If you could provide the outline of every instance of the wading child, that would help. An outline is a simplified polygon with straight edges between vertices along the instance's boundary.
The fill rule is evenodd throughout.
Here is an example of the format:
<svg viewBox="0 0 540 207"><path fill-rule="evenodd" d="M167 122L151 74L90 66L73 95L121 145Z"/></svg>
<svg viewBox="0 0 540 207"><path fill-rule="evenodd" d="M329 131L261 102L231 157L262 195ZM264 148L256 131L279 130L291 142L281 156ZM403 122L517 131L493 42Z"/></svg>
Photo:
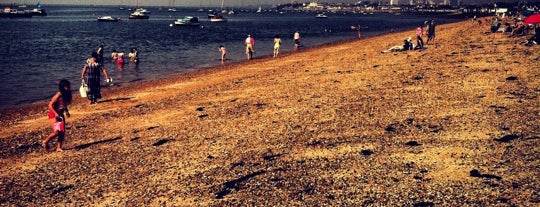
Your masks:
<svg viewBox="0 0 540 207"><path fill-rule="evenodd" d="M59 85L59 91L55 93L48 105L49 112L48 114L48 118L51 124L51 127L53 131L49 136L42 141L42 146L45 151L47 151L47 145L49 141L53 138L57 136L58 140L56 146L56 151L62 151L62 144L64 140L65 136L65 118L64 114L68 117L70 116L69 111L67 105L71 104L72 98L71 89L71 85L69 81L65 80L60 80Z"/></svg>
<svg viewBox="0 0 540 207"><path fill-rule="evenodd" d="M225 57L227 53L226 48L222 45L220 45L219 50L220 53L221 51L221 61L225 61Z"/></svg>

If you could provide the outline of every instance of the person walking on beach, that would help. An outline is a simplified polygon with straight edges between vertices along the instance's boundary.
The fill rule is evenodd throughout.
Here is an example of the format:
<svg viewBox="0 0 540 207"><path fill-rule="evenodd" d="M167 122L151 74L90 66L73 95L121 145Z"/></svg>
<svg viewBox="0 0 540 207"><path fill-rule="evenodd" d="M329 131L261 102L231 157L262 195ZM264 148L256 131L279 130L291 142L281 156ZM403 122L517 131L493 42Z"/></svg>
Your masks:
<svg viewBox="0 0 540 207"><path fill-rule="evenodd" d="M47 146L49 141L55 137L59 137L56 146L56 151L62 151L62 145L65 138L65 117L71 117L67 106L72 103L71 85L69 81L62 79L59 83L59 91L57 91L50 101L48 105L48 118L52 128L53 132L46 137L41 143L42 147L44 151L48 151Z"/></svg>
<svg viewBox="0 0 540 207"><path fill-rule="evenodd" d="M429 24L428 25L428 38L426 44L429 44L430 40L433 43L435 43L435 26L436 28L435 20L431 20Z"/></svg>
<svg viewBox="0 0 540 207"><path fill-rule="evenodd" d="M416 32L417 38L417 44L418 48L422 50L424 47L424 43L422 38L423 32L423 28L422 30L423 25L421 25L417 28Z"/></svg>
<svg viewBox="0 0 540 207"><path fill-rule="evenodd" d="M95 52L93 52L91 58L88 59L82 70L81 76L81 80L82 80L88 85L89 91L86 93L91 105L97 103L97 99L101 98L101 90L100 92L101 87L100 83L101 73L103 73L108 83L110 80L106 69L101 63L97 62L98 54Z"/></svg>
<svg viewBox="0 0 540 207"><path fill-rule="evenodd" d="M247 59L250 60L253 58L254 48L255 39L250 36L252 35L247 35L249 36L245 39L245 43Z"/></svg>
<svg viewBox="0 0 540 207"><path fill-rule="evenodd" d="M278 56L279 52L279 50L281 43L281 37L280 39L279 35L276 35L274 38L274 52L273 56L274 58Z"/></svg>
<svg viewBox="0 0 540 207"><path fill-rule="evenodd" d="M296 31L293 36L294 42L294 51L296 51L300 46L300 35L298 31Z"/></svg>
<svg viewBox="0 0 540 207"><path fill-rule="evenodd" d="M219 51L221 54L221 61L224 62L225 60L225 59L227 52L226 48L222 45L219 46Z"/></svg>

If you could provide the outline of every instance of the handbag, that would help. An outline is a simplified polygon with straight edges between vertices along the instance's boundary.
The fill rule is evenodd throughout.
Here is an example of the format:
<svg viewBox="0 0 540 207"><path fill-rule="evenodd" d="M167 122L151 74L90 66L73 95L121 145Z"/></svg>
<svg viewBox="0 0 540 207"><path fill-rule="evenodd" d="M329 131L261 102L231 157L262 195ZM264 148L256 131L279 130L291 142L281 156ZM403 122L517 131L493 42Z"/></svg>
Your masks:
<svg viewBox="0 0 540 207"><path fill-rule="evenodd" d="M87 97L88 87L87 85L83 80L79 89L80 95L80 96L84 98Z"/></svg>

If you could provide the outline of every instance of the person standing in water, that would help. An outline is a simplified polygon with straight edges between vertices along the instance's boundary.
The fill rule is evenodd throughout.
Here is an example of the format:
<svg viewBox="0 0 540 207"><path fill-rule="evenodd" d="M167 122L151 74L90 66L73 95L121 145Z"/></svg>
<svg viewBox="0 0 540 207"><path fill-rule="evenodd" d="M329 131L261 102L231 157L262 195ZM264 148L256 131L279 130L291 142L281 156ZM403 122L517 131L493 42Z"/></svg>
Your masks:
<svg viewBox="0 0 540 207"><path fill-rule="evenodd" d="M281 43L281 40L279 36L277 34L274 38L274 52L273 56L274 58L278 56Z"/></svg>
<svg viewBox="0 0 540 207"><path fill-rule="evenodd" d="M254 47L255 40L250 36L252 35L247 35L249 36L245 39L245 43L247 59L249 60L253 59Z"/></svg>
<svg viewBox="0 0 540 207"><path fill-rule="evenodd" d="M44 151L48 151L47 146L49 141L55 137L59 137L56 146L56 151L62 151L62 145L65 138L65 123L66 117L71 117L67 106L72 103L71 85L69 81L62 79L59 83L58 90L55 94L50 101L48 105L48 118L52 128L53 132L46 137L41 143L42 147Z"/></svg>
<svg viewBox="0 0 540 207"><path fill-rule="evenodd" d="M116 62L118 58L118 53L115 48L114 50L113 48L113 52L111 54L111 58L113 62Z"/></svg>
<svg viewBox="0 0 540 207"><path fill-rule="evenodd" d="M219 51L221 54L221 61L224 62L225 60L225 59L227 52L226 48L222 45L219 46Z"/></svg>
<svg viewBox="0 0 540 207"><path fill-rule="evenodd" d="M100 45L96 51L98 55L97 61L101 64L103 65L104 63L104 46L102 45Z"/></svg>
<svg viewBox="0 0 540 207"><path fill-rule="evenodd" d="M298 31L296 31L293 36L294 42L294 51L296 51L300 46L300 35Z"/></svg>
<svg viewBox="0 0 540 207"><path fill-rule="evenodd" d="M110 80L108 74L105 67L97 61L98 55L96 52L93 52L91 58L88 59L82 70L81 75L81 80L87 83L89 90L87 93L87 97L91 104L96 104L98 99L102 97L101 94L101 87L100 83L101 77L101 73L103 73L108 83Z"/></svg>

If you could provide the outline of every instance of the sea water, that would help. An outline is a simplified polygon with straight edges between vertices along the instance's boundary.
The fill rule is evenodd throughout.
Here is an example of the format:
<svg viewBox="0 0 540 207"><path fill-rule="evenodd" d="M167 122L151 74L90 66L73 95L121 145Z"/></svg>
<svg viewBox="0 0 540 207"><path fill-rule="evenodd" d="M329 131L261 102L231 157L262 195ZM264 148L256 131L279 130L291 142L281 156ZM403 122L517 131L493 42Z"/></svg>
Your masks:
<svg viewBox="0 0 540 207"><path fill-rule="evenodd" d="M147 20L128 20L129 10L121 10L117 7L81 6L51 6L47 8L48 16L19 19L0 19L0 108L50 99L57 90L59 79L68 79L72 84L72 89L75 93L80 85L81 70L85 62L100 44L105 46L105 65L116 86L127 86L131 83L148 80L155 80L175 74L185 73L221 65L219 46L224 45L227 49L227 64L246 60L243 42L249 33L255 40L255 58L271 57L273 49L273 39L277 34L282 38L281 53L291 52L293 48L293 33L299 31L304 46L308 47L357 38L357 32L350 27L360 25L362 37L371 36L397 30L412 29L428 19L435 19L440 24L458 20L440 17L415 15L371 14L347 14L343 13L329 14L327 19L316 18L314 13L289 12L283 13L258 13L238 12L234 15L226 15L228 22L217 23L208 21L206 12L197 12L195 8L182 8L177 13L154 7L147 8L152 12ZM132 48L138 48L140 63L119 65L109 60L112 50L124 51L126 56ZM198 17L202 27L170 27L174 20L186 16ZM121 18L121 22L97 22L97 16L108 15ZM397 39L395 44L401 44L402 40ZM385 49L386 45L381 45L381 50Z"/></svg>

